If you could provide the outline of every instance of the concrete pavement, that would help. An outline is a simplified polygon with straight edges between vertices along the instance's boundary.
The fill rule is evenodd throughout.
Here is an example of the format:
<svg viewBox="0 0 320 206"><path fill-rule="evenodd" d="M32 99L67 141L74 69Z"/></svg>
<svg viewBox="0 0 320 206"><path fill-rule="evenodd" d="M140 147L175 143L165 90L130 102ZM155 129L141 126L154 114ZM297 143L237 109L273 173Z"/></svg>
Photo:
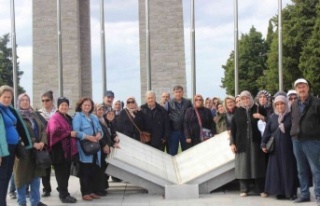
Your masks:
<svg viewBox="0 0 320 206"><path fill-rule="evenodd" d="M216 190L210 195L200 195L199 199L171 200L165 200L161 195L148 195L146 190L128 183L118 183L110 181L109 183L110 187L108 190L108 195L100 199L89 202L81 199L80 187L78 178L72 176L69 181L69 192L78 200L76 204L65 204L61 203L58 197L58 193L55 188L57 187L56 181L54 175L51 178L51 185L53 190L50 197L42 198L41 201L50 206L64 206L68 205L95 206L161 206L224 206L272 206L314 206L316 205L314 195L311 201L312 202L296 204L289 200L277 200L273 197L262 198L257 195L251 195L247 197L239 197L238 184L235 182L230 184ZM8 196L8 205L13 206L18 205L16 200L11 200ZM29 201L27 205L30 205Z"/></svg>

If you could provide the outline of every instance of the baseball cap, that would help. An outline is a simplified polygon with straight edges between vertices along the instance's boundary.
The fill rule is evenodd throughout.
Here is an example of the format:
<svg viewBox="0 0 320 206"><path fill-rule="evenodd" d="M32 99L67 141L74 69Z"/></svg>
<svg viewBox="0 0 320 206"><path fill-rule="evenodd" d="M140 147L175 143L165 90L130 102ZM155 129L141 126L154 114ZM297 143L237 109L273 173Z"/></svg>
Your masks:
<svg viewBox="0 0 320 206"><path fill-rule="evenodd" d="M294 82L294 86L295 88L298 84L303 83L308 85L308 83L304 78L300 78L298 79Z"/></svg>

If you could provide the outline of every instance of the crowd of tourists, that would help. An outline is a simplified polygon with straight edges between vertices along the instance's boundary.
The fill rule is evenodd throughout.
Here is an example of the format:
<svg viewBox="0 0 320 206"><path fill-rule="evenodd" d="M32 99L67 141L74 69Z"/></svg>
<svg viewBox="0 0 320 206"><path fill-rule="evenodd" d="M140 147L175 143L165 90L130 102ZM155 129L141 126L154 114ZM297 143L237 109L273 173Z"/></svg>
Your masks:
<svg viewBox="0 0 320 206"><path fill-rule="evenodd" d="M22 206L26 204L29 196L31 206L46 206L39 200L51 195L50 175L52 167L54 169L59 197L62 203L76 203L77 199L68 192L68 181L71 175L78 176L83 201L91 201L107 194L109 176L105 173L108 166L106 159L112 148L120 148L121 144L116 132L123 133L127 136L171 155L177 155L180 146L182 151L224 132L230 137L230 149L235 155L235 177L239 180L241 198L255 193L263 197L274 196L278 199L291 199L296 203L311 201L309 188L313 186L317 204L320 205L320 100L310 94L310 83L302 78L294 81L294 89L287 92L278 92L272 95L265 90L259 91L255 97L248 91L243 91L235 97L227 96L222 100L216 97L204 99L199 93L191 100L184 98L184 91L182 86L173 86L172 99L169 92L163 92L159 104L154 91L146 91L145 104L139 106L134 96L128 97L124 102L115 98L115 94L110 90L106 92L102 103L95 104L91 98L83 97L77 102L74 115L70 116L68 97L60 97L54 100L52 90L41 95L42 106L41 110L32 109L29 95L25 93L18 95L16 108L12 108L13 88L5 85L0 87L0 206L6 206L7 193ZM40 195L40 181L44 186ZM121 181L115 177L114 181Z"/></svg>

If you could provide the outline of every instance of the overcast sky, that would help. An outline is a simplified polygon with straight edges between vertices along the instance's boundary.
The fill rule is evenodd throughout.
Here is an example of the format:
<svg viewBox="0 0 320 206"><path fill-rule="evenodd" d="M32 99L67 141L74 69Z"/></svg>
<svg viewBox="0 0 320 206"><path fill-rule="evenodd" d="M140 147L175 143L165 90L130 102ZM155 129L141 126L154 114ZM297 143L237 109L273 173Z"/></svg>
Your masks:
<svg viewBox="0 0 320 206"><path fill-rule="evenodd" d="M197 93L201 94L205 97L210 97L217 96L222 98L226 95L225 90L220 87L224 72L221 65L225 64L233 48L234 23L233 22L233 0L195 0L196 51ZM116 93L116 98L124 100L130 95L140 99L140 75L139 70L140 66L139 47L138 6L138 0L105 0L106 55L107 61L107 87ZM32 51L32 0L16 0L16 32L18 48L17 52L20 68L24 73L21 79L21 84L32 97ZM243 33L247 33L251 26L255 26L265 37L268 25L268 20L278 13L278 0L239 0L239 36ZM93 91L93 97L94 101L101 102L102 98L102 84L100 58L99 9L99 0L91 0L91 20ZM190 0L183 0L184 14L186 68L188 97L190 97L191 86L190 51ZM10 0L0 0L0 35L11 32L10 11ZM287 5L291 3L291 0L282 0L283 8Z"/></svg>

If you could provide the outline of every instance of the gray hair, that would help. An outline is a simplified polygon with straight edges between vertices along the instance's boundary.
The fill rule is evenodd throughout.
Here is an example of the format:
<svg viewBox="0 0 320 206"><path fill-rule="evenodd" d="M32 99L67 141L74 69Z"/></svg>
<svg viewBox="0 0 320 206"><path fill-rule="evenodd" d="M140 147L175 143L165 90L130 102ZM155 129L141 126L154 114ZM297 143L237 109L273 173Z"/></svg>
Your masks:
<svg viewBox="0 0 320 206"><path fill-rule="evenodd" d="M11 92L13 98L14 94L14 92L13 88L7 85L4 85L0 87L0 98L2 96L4 92Z"/></svg>
<svg viewBox="0 0 320 206"><path fill-rule="evenodd" d="M156 93L154 91L150 90L146 92L146 97L149 95L153 95L156 99Z"/></svg>

